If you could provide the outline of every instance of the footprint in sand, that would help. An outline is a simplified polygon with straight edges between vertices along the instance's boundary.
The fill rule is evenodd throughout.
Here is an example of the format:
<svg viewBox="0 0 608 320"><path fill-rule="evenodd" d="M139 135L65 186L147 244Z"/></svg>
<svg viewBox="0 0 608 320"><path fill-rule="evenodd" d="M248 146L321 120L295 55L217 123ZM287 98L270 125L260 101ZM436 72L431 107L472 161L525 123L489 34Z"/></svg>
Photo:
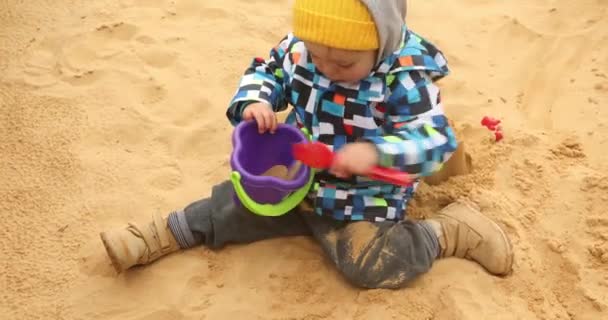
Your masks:
<svg viewBox="0 0 608 320"><path fill-rule="evenodd" d="M136 41L140 43L148 45L155 44L157 41L153 38L149 36L143 35L135 38Z"/></svg>
<svg viewBox="0 0 608 320"><path fill-rule="evenodd" d="M213 279L211 283L210 278L196 275L190 278L187 283L183 291L185 294L182 295L180 299L180 304L184 306L186 310L190 312L199 313L202 311L207 310L211 306L210 297L209 293L204 295L205 289L217 282L217 279Z"/></svg>
<svg viewBox="0 0 608 320"><path fill-rule="evenodd" d="M173 190L181 184L183 180L183 176L181 170L175 164L173 165L166 166L159 169L158 168L152 169L155 171L148 180L147 184L159 190L166 191Z"/></svg>
<svg viewBox="0 0 608 320"><path fill-rule="evenodd" d="M168 50L166 45L162 44L159 45L159 41L153 37L148 35L139 35L134 40L135 49L134 51L139 58L147 65L157 68L163 68L173 65L178 56L178 52L173 50Z"/></svg>
<svg viewBox="0 0 608 320"><path fill-rule="evenodd" d="M73 74L69 76L63 78L64 81L76 86L90 85L96 82L101 78L102 78L103 72L99 70L95 71L96 70L88 70L90 71L85 71L81 73Z"/></svg>
<svg viewBox="0 0 608 320"><path fill-rule="evenodd" d="M194 101L189 108L187 108L180 113L177 113L172 123L180 127L188 127L194 124L200 124L201 120L206 118L210 111L213 111L213 104L207 99L203 97Z"/></svg>
<svg viewBox="0 0 608 320"><path fill-rule="evenodd" d="M61 47L57 57L62 80L73 85L90 85L96 82L105 74L104 70L111 64L116 65L114 58L124 53L128 48L128 41L134 37L138 32L138 28L134 25L122 22L103 24L89 32L77 35L65 42L65 45ZM113 60L110 64L109 60Z"/></svg>
<svg viewBox="0 0 608 320"><path fill-rule="evenodd" d="M24 69L23 81L27 84L37 87L45 87L55 85L58 81L59 72L56 67L57 63L57 60L55 56L51 51L44 48L41 48L32 55L25 64Z"/></svg>
<svg viewBox="0 0 608 320"><path fill-rule="evenodd" d="M150 48L144 48L136 49L137 54L139 58L143 60L147 65L158 68L164 68L169 66L173 64L178 56L177 52L167 50L159 47L157 48L152 47Z"/></svg>
<svg viewBox="0 0 608 320"><path fill-rule="evenodd" d="M103 24L96 28L97 35L111 39L126 41L131 39L138 31L138 27L134 25L122 22L118 22L111 24Z"/></svg>
<svg viewBox="0 0 608 320"><path fill-rule="evenodd" d="M166 88L162 84L158 83L152 78L147 81L141 85L139 87L140 94L141 98L141 102L145 105L150 105L159 103L163 101L167 98L168 92Z"/></svg>
<svg viewBox="0 0 608 320"><path fill-rule="evenodd" d="M97 49L102 49L99 44L97 44L91 39L86 36L78 37L69 43L62 47L59 54L59 58L62 72L65 73L78 72L82 70L86 70L91 68L96 64L97 56Z"/></svg>
<svg viewBox="0 0 608 320"><path fill-rule="evenodd" d="M209 280L207 277L197 276L192 276L187 283L187 287L189 290L187 291L193 290L191 291L200 290L209 284Z"/></svg>
<svg viewBox="0 0 608 320"><path fill-rule="evenodd" d="M203 19L212 19L214 20L227 18L231 15L226 10L219 8L204 8L202 11L201 15Z"/></svg>
<svg viewBox="0 0 608 320"><path fill-rule="evenodd" d="M168 45L173 45L177 43L181 43L185 41L186 39L185 37L177 36L172 36L174 37L169 37L165 39L164 38L164 43Z"/></svg>
<svg viewBox="0 0 608 320"><path fill-rule="evenodd" d="M94 31L78 35L71 39L66 46L62 48L62 62L65 67L75 71L86 69L90 69L92 64L98 64L98 60L109 59L125 51L127 42L137 33L138 28L133 25L119 22L112 24L99 26Z"/></svg>
<svg viewBox="0 0 608 320"><path fill-rule="evenodd" d="M99 70L103 68L97 61L96 45L90 40L85 40L81 41L76 41L62 48L58 56L59 64L59 72L62 80L73 85L89 85L97 81L103 73Z"/></svg>

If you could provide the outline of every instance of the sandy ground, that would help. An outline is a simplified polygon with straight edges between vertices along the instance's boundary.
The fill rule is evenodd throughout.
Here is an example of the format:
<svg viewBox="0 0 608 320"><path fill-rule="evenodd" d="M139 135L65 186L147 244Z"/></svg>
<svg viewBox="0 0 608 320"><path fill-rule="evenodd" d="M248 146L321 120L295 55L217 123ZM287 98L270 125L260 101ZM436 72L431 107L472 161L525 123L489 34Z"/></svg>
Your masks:
<svg viewBox="0 0 608 320"><path fill-rule="evenodd" d="M474 263L452 259L437 262L433 270L401 291L361 291L345 283L312 240L302 238L275 240L213 252L202 248L175 254L148 267L118 276L113 272L97 233L158 211L167 212L208 194L212 185L227 178L230 128L223 113L240 75L252 57L266 54L288 29L287 1L205 0L34 1L0 0L0 252L0 314L3 319L596 319L608 319L608 164L608 3L604 0L510 0L409 1L409 26L438 44L448 56L453 74L441 82L446 109L472 154L475 171L435 187L422 186L413 206L411 215L426 216L458 197L469 197L510 232L517 252L513 275L503 279L490 276ZM497 144L479 123L484 114L503 119L505 139Z"/></svg>

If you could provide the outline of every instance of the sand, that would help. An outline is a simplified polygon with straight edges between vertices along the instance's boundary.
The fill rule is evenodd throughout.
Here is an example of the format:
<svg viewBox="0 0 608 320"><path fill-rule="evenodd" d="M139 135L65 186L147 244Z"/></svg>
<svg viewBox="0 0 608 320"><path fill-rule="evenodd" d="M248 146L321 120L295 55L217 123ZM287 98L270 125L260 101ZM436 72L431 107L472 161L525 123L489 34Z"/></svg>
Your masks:
<svg viewBox="0 0 608 320"><path fill-rule="evenodd" d="M457 198L469 198L510 233L516 251L514 273L506 278L491 277L474 263L455 259L439 260L431 271L401 290L358 290L344 281L312 240L303 237L273 240L212 251L201 248L175 254L151 265L117 276L104 253L97 233L136 218L146 218L156 211L166 213L210 193L211 186L229 177L230 127L223 113L244 68L256 56L264 56L288 29L287 1L138 0L98 1L0 1L0 230L0 313L3 319L571 319L608 319L608 198L608 107L608 3L604 0L410 1L408 25L442 47L454 73L440 83L446 110L471 154L474 172L435 186L423 185L412 206L411 216L426 217ZM485 114L503 120L504 140L496 144L479 122Z"/></svg>

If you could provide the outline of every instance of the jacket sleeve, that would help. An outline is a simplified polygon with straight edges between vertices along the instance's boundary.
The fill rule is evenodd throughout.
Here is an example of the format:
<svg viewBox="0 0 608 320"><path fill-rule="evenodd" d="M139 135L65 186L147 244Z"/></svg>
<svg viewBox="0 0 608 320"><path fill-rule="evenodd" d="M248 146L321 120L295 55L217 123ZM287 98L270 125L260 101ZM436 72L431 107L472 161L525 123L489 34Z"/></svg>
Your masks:
<svg viewBox="0 0 608 320"><path fill-rule="evenodd" d="M266 60L262 58L255 58L245 72L240 81L239 85L233 98L229 105L226 115L232 124L236 125L242 120L241 116L243 111L248 104L259 102L264 102L270 104L275 112L283 111L288 107L285 98L284 63L290 46L294 36L290 34L281 40L279 44L270 51L269 58Z"/></svg>
<svg viewBox="0 0 608 320"><path fill-rule="evenodd" d="M411 174L413 178L428 176L439 170L444 162L446 162L455 150L457 145L454 133L445 116L442 108L439 88L434 84L431 75L425 71L405 71L389 76L389 88L391 88L391 94L385 107L385 122L384 127L385 135L381 136L367 137L366 140L375 144L379 153L379 166L396 168Z"/></svg>

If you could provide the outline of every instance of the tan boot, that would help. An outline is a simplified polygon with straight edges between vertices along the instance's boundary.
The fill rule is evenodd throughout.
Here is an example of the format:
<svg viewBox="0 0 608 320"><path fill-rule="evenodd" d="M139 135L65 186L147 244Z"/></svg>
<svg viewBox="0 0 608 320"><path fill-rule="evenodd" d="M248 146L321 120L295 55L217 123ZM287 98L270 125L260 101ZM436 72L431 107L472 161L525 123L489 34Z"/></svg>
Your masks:
<svg viewBox="0 0 608 320"><path fill-rule="evenodd" d="M489 272L496 275L505 275L511 272L513 261L513 251L511 243L507 235L497 224L467 203L461 202L455 202L441 210L437 216L429 220L438 234L441 250L441 257L447 257L452 256L469 259L477 262Z"/></svg>
<svg viewBox="0 0 608 320"><path fill-rule="evenodd" d="M144 265L152 262L165 255L178 250L180 248L168 227L166 218L164 219L158 214L154 214L151 222L139 225L130 222L128 226L100 233L101 239L105 247L112 264L118 273L128 269L136 265Z"/></svg>

